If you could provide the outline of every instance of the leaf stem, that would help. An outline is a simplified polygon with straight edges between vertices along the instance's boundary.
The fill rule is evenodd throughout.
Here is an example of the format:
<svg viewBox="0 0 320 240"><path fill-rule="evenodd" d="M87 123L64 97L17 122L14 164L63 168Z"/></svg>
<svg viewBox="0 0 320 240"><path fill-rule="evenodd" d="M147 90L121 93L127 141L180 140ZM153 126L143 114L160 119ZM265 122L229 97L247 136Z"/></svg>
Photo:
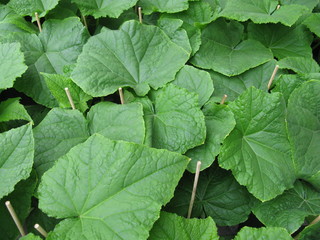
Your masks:
<svg viewBox="0 0 320 240"><path fill-rule="evenodd" d="M75 110L76 109L71 95L69 90L66 86L65 91L67 96L70 104L73 110Z"/></svg>
<svg viewBox="0 0 320 240"><path fill-rule="evenodd" d="M228 96L229 95L224 94L224 95L221 100L220 104L223 105L225 102Z"/></svg>
<svg viewBox="0 0 320 240"><path fill-rule="evenodd" d="M37 12L35 12L35 15L38 27L40 33L41 31L42 33L42 28L39 16Z"/></svg>
<svg viewBox="0 0 320 240"><path fill-rule="evenodd" d="M120 100L121 104L125 104L123 93L123 92L122 88L117 89L119 90Z"/></svg>
<svg viewBox="0 0 320 240"><path fill-rule="evenodd" d="M138 7L138 11L139 21L142 25L143 22L142 15L142 8L140 7Z"/></svg>
<svg viewBox="0 0 320 240"><path fill-rule="evenodd" d="M195 176L194 181L194 182L191 198L188 211L188 215L187 218L190 218L191 216L193 206L195 198L197 187L200 171L201 165L201 161L198 161L197 163Z"/></svg>
<svg viewBox="0 0 320 240"><path fill-rule="evenodd" d="M17 227L21 235L21 236L25 236L26 234L20 221L17 215L16 214L16 213L10 202L11 201L6 201L5 204L9 212Z"/></svg>
<svg viewBox="0 0 320 240"><path fill-rule="evenodd" d="M39 224L35 224L34 227L42 236L47 237L48 235L48 234Z"/></svg>
<svg viewBox="0 0 320 240"><path fill-rule="evenodd" d="M276 65L272 74L269 81L267 86L268 90L269 90L276 75L279 68L279 65Z"/></svg>

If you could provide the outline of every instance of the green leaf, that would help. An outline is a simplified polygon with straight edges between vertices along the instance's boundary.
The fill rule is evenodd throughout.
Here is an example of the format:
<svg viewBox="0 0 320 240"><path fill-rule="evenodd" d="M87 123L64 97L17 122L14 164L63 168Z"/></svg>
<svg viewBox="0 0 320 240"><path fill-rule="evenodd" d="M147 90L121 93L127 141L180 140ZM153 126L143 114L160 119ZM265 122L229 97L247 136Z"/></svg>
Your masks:
<svg viewBox="0 0 320 240"><path fill-rule="evenodd" d="M108 102L102 102L93 106L88 114L87 118L89 122L89 130L91 135L98 133L108 138L115 140L121 140L133 142L143 144L145 135L145 130L142 105L138 103L130 103L121 105Z"/></svg>
<svg viewBox="0 0 320 240"><path fill-rule="evenodd" d="M299 240L312 240L317 239L317 238L320 234L320 222L317 223L309 226L308 226L304 229L303 230L299 235Z"/></svg>
<svg viewBox="0 0 320 240"><path fill-rule="evenodd" d="M288 233L285 229L281 228L269 227L271 228L257 228L243 227L234 239L235 240L276 240L274 239L281 240L292 240L291 236Z"/></svg>
<svg viewBox="0 0 320 240"><path fill-rule="evenodd" d="M23 16L30 16L35 17L35 12L38 12L39 16L40 17L44 17L48 11L52 9L58 4L59 0L11 0L8 4L12 9L20 15Z"/></svg>
<svg viewBox="0 0 320 240"><path fill-rule="evenodd" d="M183 47L186 51L190 54L192 50L190 44L188 36L186 31L182 28L180 27L183 25L183 21L179 19L162 18L158 20L158 26L168 35L172 42L173 42L179 46Z"/></svg>
<svg viewBox="0 0 320 240"><path fill-rule="evenodd" d="M72 4L70 0L59 0L59 2L58 4L54 9L50 10L46 16L46 19L62 19L72 17L76 17L79 9L77 5L73 3Z"/></svg>
<svg viewBox="0 0 320 240"><path fill-rule="evenodd" d="M275 81L275 86L272 90L272 92L280 92L283 96L287 104L290 96L293 91L302 84L305 80L300 77L296 75L290 74L283 74L285 75L281 75L277 81Z"/></svg>
<svg viewBox="0 0 320 240"><path fill-rule="evenodd" d="M302 23L304 24L309 28L311 32L315 33L319 38L320 36L320 28L319 24L320 18L320 13L313 13Z"/></svg>
<svg viewBox="0 0 320 240"><path fill-rule="evenodd" d="M258 89L262 90L267 91L268 82L271 76L276 65L276 60L271 60L271 61L249 70L241 74L236 76L230 77L225 76L216 72L211 71L209 72L213 81L215 89L210 99L216 102L220 102L222 98L225 94L228 96L227 101L232 101L234 100L247 89L253 86Z"/></svg>
<svg viewBox="0 0 320 240"><path fill-rule="evenodd" d="M30 233L25 236L20 238L20 240L42 240L42 238L31 233Z"/></svg>
<svg viewBox="0 0 320 240"><path fill-rule="evenodd" d="M310 81L303 84L292 93L288 102L288 116L287 116L289 136L293 146L293 152L296 169L299 178L305 179L306 181L313 176L320 173L319 159L320 151L319 145L320 137L320 121L319 110L320 98L319 94L320 88L320 81ZM312 180L312 184L316 187L320 189L320 183Z"/></svg>
<svg viewBox="0 0 320 240"><path fill-rule="evenodd" d="M310 46L312 42L313 38L311 33L306 30L304 26L300 25L289 28L280 24L257 24L249 23L248 28L248 34L249 38L256 40L262 43L265 47L269 48L273 52L274 56L280 59L287 57L312 57L312 49Z"/></svg>
<svg viewBox="0 0 320 240"><path fill-rule="evenodd" d="M135 21L128 21L123 24L118 31L106 30L99 34L92 37L84 47L82 54L79 57L78 63L72 74L73 80L87 93L95 97L108 95L118 90L118 88L128 86L134 88L135 92L140 96L146 95L150 89L149 85L156 90L174 79L176 73L182 67L189 58L189 54L182 48L173 43L158 27L145 25L139 23Z"/></svg>
<svg viewBox="0 0 320 240"><path fill-rule="evenodd" d="M205 219L189 219L183 218L171 213L161 212L160 218L154 225L150 233L149 240L164 240L162 239L171 240L193 239L196 240L217 240L219 239L216 226L214 222L210 217Z"/></svg>
<svg viewBox="0 0 320 240"><path fill-rule="evenodd" d="M313 58L297 57L286 57L288 58L281 59L278 63L279 67L283 69L288 69L292 70L297 73L300 74L316 73L320 71L320 68L318 64Z"/></svg>
<svg viewBox="0 0 320 240"><path fill-rule="evenodd" d="M98 0L85 0L87 1L79 0L71 0L71 2L76 3L81 11L83 15L91 15L95 17L96 18L104 17L108 16L114 18L118 18L123 11L128 9L132 7L136 4L138 0L120 0L122 1L114 0L106 0L102 1Z"/></svg>
<svg viewBox="0 0 320 240"><path fill-rule="evenodd" d="M30 176L27 180L21 181L16 185L14 191L7 196L1 199L0 204L0 219L1 223L0 227L1 237L2 240L7 240L18 239L19 233L18 229L13 220L5 204L6 201L10 201L10 202L14 209L22 225L29 214L31 207L31 198L33 195L36 186L37 180L36 175L33 171Z"/></svg>
<svg viewBox="0 0 320 240"><path fill-rule="evenodd" d="M31 123L23 126L0 134L0 150L1 154L0 159L0 199L8 194L14 190L14 186L20 181L29 177L30 173L32 169L34 153L34 141L31 128L32 130Z"/></svg>
<svg viewBox="0 0 320 240"><path fill-rule="evenodd" d="M255 200L248 192L245 187L241 186L235 179L230 172L224 170L215 165L200 173L196 196L191 216L197 218L212 217L218 226L230 226L238 224L245 221L248 217L254 204ZM179 214L181 216L187 216L192 190L193 189L194 175L186 172L184 176L180 181L173 198L166 206L165 210Z"/></svg>
<svg viewBox="0 0 320 240"><path fill-rule="evenodd" d="M289 5L293 4L300 5L308 7L311 12L319 3L319 0L280 0L281 5Z"/></svg>
<svg viewBox="0 0 320 240"><path fill-rule="evenodd" d="M182 12L171 14L164 14L165 17L172 18L180 19L184 21L184 23L185 23L192 26L199 27L203 26L211 22L217 18L217 10L216 5L212 6L207 2L202 1L199 1L195 2L190 2L189 4L189 8L186 10Z"/></svg>
<svg viewBox="0 0 320 240"><path fill-rule="evenodd" d="M250 192L257 198L263 201L270 200L292 186L295 179L295 173L291 156L291 150L287 135L285 116L285 103L281 95L277 93L271 94L255 89L253 86L246 91L235 101L229 105L234 114L236 120L236 124L235 128L225 140L219 156L219 162L220 166L226 169L231 169L235 177L240 184L246 186Z"/></svg>
<svg viewBox="0 0 320 240"><path fill-rule="evenodd" d="M94 135L85 142L73 148L69 153L58 160L54 167L45 173L39 188L39 206L50 216L67 219L61 222L55 229L50 239L113 239L146 239L153 224L159 216L160 207L169 201L178 182L188 163L188 159L181 155L163 150L152 149L148 147L132 143L112 141L100 135Z"/></svg>
<svg viewBox="0 0 320 240"><path fill-rule="evenodd" d="M16 78L19 77L26 71L27 67L24 63L24 56L20 49L20 44L18 43L0 43L0 73L1 71L0 80L0 89L2 89L11 88Z"/></svg>
<svg viewBox="0 0 320 240"><path fill-rule="evenodd" d="M35 148L35 160L34 166L39 176L42 176L45 171L52 167L55 161L69 151L73 147L78 144L83 142L89 137L89 133L86 120L80 112L76 110L69 110L54 108L47 115L44 119L38 126L34 128Z"/></svg>
<svg viewBox="0 0 320 240"><path fill-rule="evenodd" d="M182 87L190 91L190 92L194 92L198 94L199 101L199 105L202 106L207 102L212 94L214 89L213 85L212 80L209 73L205 71L201 70L198 69L191 66L185 65L177 74L175 79L172 83L177 86Z"/></svg>
<svg viewBox="0 0 320 240"><path fill-rule="evenodd" d="M184 89L169 83L166 87L152 93L151 99L154 105L153 121L152 128L152 146L158 148L164 148L173 151L184 153L189 149L204 143L206 132L205 121L204 116L199 107L198 97L195 93L191 93Z"/></svg>
<svg viewBox="0 0 320 240"><path fill-rule="evenodd" d="M310 10L305 6L292 4L288 5L283 5L277 10L278 3L279 4L277 0L259 0L261 1L242 0L240 4L238 0L228 0L225 7L220 14L220 16L232 19L239 21L246 21L250 19L255 23L261 24L262 23L281 23L287 26L292 26L301 16Z"/></svg>
<svg viewBox="0 0 320 240"><path fill-rule="evenodd" d="M144 14L150 14L153 12L164 12L171 13L180 12L189 8L188 0L177 0L173 1L169 0L139 0L139 6L141 6Z"/></svg>
<svg viewBox="0 0 320 240"><path fill-rule="evenodd" d="M29 122L33 122L33 121L22 104L19 103L20 98L11 98L7 100L0 103L0 122L4 122L14 120L25 120Z"/></svg>
<svg viewBox="0 0 320 240"><path fill-rule="evenodd" d="M205 116L206 126L207 131L206 138L204 145L199 146L188 151L187 151L186 155L192 159L188 166L188 170L194 173L196 170L197 161L201 161L201 170L202 170L208 167L212 164L216 157L220 152L222 141L227 137L234 127L236 123L232 111L225 105L217 105L212 102L210 102L204 106L203 111Z"/></svg>
<svg viewBox="0 0 320 240"><path fill-rule="evenodd" d="M267 202L262 203L256 206L253 211L256 216L264 225L268 226L275 226L285 228L290 233L292 233L299 229L299 228L303 223L306 216L313 215L320 215L320 194L308 184L297 181L295 184L294 188L286 191L281 195Z"/></svg>
<svg viewBox="0 0 320 240"><path fill-rule="evenodd" d="M81 112L85 112L88 108L87 101L93 98L89 95L83 92L83 90L74 83L71 78L63 76L64 75L55 74L51 74L41 73L42 77L43 76L47 86L52 94L59 103L60 108L70 108L71 106L65 91L66 86L69 90L75 106L77 110L78 108Z"/></svg>
<svg viewBox="0 0 320 240"><path fill-rule="evenodd" d="M1 5L0 6L0 36L3 37L13 32L26 32L35 33L36 29L35 25L34 25L29 22L28 22L22 17L18 15L10 8L6 5L5 6Z"/></svg>
<svg viewBox="0 0 320 240"><path fill-rule="evenodd" d="M48 107L53 107L58 104L50 92L40 72L51 73L55 73L62 74L64 66L75 63L79 54L82 50L82 47L88 37L88 33L78 18L68 18L63 20L47 20L43 25L43 30L39 35L23 33L10 34L5 41L17 41L21 43L22 51L25 55L28 69L24 75L16 81L15 88L19 91L23 92L37 102Z"/></svg>
<svg viewBox="0 0 320 240"><path fill-rule="evenodd" d="M208 25L202 32L202 43L199 50L191 60L191 63L198 67L213 70L228 76L238 75L252 68L260 65L272 59L273 57L270 50L264 47L260 42L250 39L242 41L244 28L243 25L235 21L227 22L223 19L218 19L218 20Z"/></svg>

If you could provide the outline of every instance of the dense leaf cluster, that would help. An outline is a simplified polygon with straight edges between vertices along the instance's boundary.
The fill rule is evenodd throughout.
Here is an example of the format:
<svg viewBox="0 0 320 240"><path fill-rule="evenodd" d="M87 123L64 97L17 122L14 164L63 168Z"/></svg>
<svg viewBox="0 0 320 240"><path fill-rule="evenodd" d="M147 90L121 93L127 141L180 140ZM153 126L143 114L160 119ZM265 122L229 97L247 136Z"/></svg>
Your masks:
<svg viewBox="0 0 320 240"><path fill-rule="evenodd" d="M41 239L32 227L36 222L49 232L47 240L76 239L122 239L179 240L183 239L204 240L231 239L239 240L280 239L292 239L305 223L310 223L320 212L320 0L134 0L27 0L0 0L0 239L19 239L19 233L5 208L4 202L10 200L29 235L20 238L25 240ZM191 219L186 218L198 160L202 163L199 181ZM319 235L319 223L306 227L299 235L300 240L316 239ZM76 109L72 109L64 88L69 89ZM270 88L269 80L277 64L279 69ZM120 104L118 89L123 89L124 104ZM222 230L228 228L237 230L224 235ZM138 18L139 7L142 7L143 19ZM224 104L220 102L224 95L229 96ZM37 13L41 20L37 27Z"/></svg>

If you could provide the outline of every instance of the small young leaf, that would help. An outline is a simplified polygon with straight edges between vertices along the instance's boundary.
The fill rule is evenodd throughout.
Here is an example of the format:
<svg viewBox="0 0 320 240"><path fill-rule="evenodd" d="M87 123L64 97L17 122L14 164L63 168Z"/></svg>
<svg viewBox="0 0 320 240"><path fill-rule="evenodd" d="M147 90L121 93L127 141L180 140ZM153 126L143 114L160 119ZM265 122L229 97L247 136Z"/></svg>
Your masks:
<svg viewBox="0 0 320 240"><path fill-rule="evenodd" d="M41 73L50 91L57 101L58 101L61 108L71 108L70 103L66 94L65 90L66 86L68 88L70 92L76 108L83 112L84 112L88 109L87 102L89 100L93 98L89 95L83 92L83 90L74 83L71 78L56 74L51 74Z"/></svg>

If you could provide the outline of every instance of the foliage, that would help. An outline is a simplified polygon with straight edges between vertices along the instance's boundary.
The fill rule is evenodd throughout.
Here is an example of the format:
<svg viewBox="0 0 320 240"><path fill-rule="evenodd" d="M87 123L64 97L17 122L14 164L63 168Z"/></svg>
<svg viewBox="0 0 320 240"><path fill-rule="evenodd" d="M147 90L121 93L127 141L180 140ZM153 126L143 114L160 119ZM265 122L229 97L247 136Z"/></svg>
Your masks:
<svg viewBox="0 0 320 240"><path fill-rule="evenodd" d="M319 0L175 0L53 0L0 0L0 169L1 239L16 239L19 234L3 203L9 199L29 234L21 239L39 239L32 225L39 222L49 233L47 239L167 239L213 240L218 239L292 239L307 220L320 215L320 110L320 57ZM191 219L186 219L198 160L201 161L200 176ZM319 223L304 229L299 235L302 239L311 239L319 233ZM223 229L237 229L238 224L244 227L230 236L223 236ZM267 86L277 64L279 69L272 84ZM39 14L42 30L37 28L35 11ZM138 7L142 7L142 22L138 21ZM75 108L74 110L65 89L69 89ZM119 95L124 96L124 104L120 104ZM224 95L228 95L224 103L219 103Z"/></svg>

